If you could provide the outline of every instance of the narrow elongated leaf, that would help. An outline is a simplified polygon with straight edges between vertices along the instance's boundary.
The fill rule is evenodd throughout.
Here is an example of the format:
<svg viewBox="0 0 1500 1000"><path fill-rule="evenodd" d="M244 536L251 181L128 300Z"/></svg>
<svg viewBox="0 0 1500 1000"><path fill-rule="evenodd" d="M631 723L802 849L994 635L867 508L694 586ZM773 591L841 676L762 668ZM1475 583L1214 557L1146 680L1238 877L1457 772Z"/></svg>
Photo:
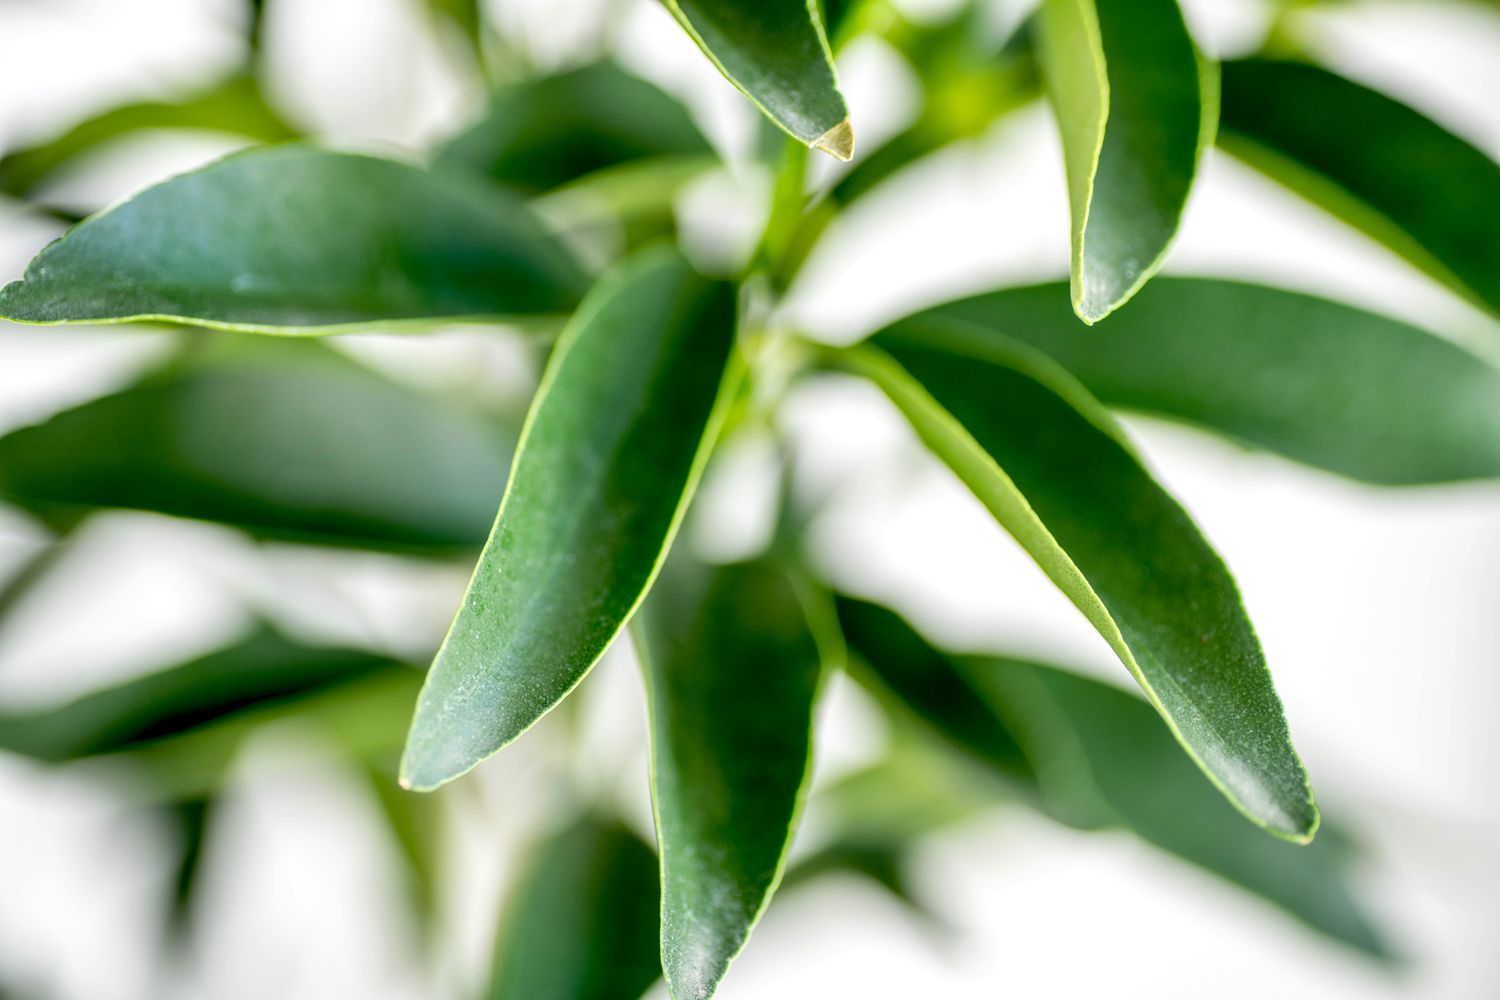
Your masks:
<svg viewBox="0 0 1500 1000"><path fill-rule="evenodd" d="M126 389L0 437L0 497L64 526L88 510L104 507L132 508L230 524L264 537L378 548L465 549L482 545L503 483L514 435L499 422L390 381L316 342L224 338Z"/></svg>
<svg viewBox="0 0 1500 1000"><path fill-rule="evenodd" d="M265 332L304 333L395 322L567 312L583 283L575 264L520 203L476 179L454 172L430 172L395 161L295 145L249 150L162 183L72 229L33 259L23 279L0 290L0 318L33 323L108 322L154 319Z"/></svg>
<svg viewBox="0 0 1500 1000"><path fill-rule="evenodd" d="M521 734L579 683L626 622L653 580L698 480L732 383L736 301L733 287L697 276L674 251L643 254L624 265L590 294L559 343L533 404L496 523L418 703L401 772L408 786L426 790L459 776Z"/></svg>
<svg viewBox="0 0 1500 1000"><path fill-rule="evenodd" d="M679 157L700 157L706 165L713 162L713 150L682 104L652 84L609 62L598 62L555 75L518 83L497 91L483 117L441 149L437 163L467 166L513 189L540 194L601 170L644 160Z"/></svg>
<svg viewBox="0 0 1500 1000"><path fill-rule="evenodd" d="M0 749L51 761L62 761L131 749L151 742L185 734L251 710L284 704L380 675L411 671L384 657L358 651L301 646L266 628L237 644L176 667L148 675L85 696L59 708L19 714L0 714Z"/></svg>
<svg viewBox="0 0 1500 1000"><path fill-rule="evenodd" d="M1500 204L1500 166L1486 154L1409 107L1320 67L1291 61L1251 59L1225 63L1221 146L1397 252L1423 271L1493 313L1500 314L1500 236L1494 225L1493 205Z"/></svg>
<svg viewBox="0 0 1500 1000"><path fill-rule="evenodd" d="M939 683L976 693L995 738L1014 741L1023 747L1035 774L1029 799L1053 816L1073 825L1123 826L1163 850L1199 866L1271 902L1323 933L1374 956L1390 958L1390 951L1350 889L1346 854L1336 839L1324 836L1311 846L1291 845L1263 836L1247 826L1179 752L1171 736L1147 703L1121 689L1051 666L1009 658L952 656L936 650L892 611L861 601L840 597L839 613L848 641L877 677L899 695L915 663ZM955 742L968 742L968 730L953 731L945 714L923 700L907 701L911 708Z"/></svg>
<svg viewBox="0 0 1500 1000"><path fill-rule="evenodd" d="M792 581L774 568L753 563L709 570L676 560L656 584L633 629L645 676L650 714L652 792L662 870L662 959L670 995L677 1000L703 1000L712 996L733 958L739 953L779 881L810 770L813 704L823 669L820 652Z"/></svg>
<svg viewBox="0 0 1500 1000"><path fill-rule="evenodd" d="M751 5L734 0L661 0L687 32L727 78L780 127L800 141L844 161L853 157L854 137L845 102L839 90L830 53L815 0L767 0Z"/></svg>
<svg viewBox="0 0 1500 1000"><path fill-rule="evenodd" d="M495 972L485 996L490 1000L637 1000L661 974L656 947L658 883L656 856L638 836L616 823L586 818L542 844L535 851L505 905L495 949Z"/></svg>
<svg viewBox="0 0 1500 1000"><path fill-rule="evenodd" d="M920 437L949 466L1104 637L1205 772L1247 816L1281 837L1309 840L1317 826L1317 811L1256 638L1227 569L1179 505L1148 475L1104 409L1060 369L1029 349L994 338L979 349L964 323L932 318L904 322L874 337L875 345L843 354L844 364L874 380L910 420Z"/></svg>
<svg viewBox="0 0 1500 1000"><path fill-rule="evenodd" d="M297 138L295 130L268 106L255 78L248 74L236 74L203 91L176 101L143 102L115 108L82 122L49 141L10 152L0 159L0 192L17 197L28 197L60 170L114 140L135 132L151 129L189 129L228 132L264 142L280 142Z"/></svg>
<svg viewBox="0 0 1500 1000"><path fill-rule="evenodd" d="M1039 348L1069 371L1106 404L1187 421L1315 466L1377 484L1418 484L1500 476L1500 371L1455 344L1402 322L1304 294L1229 280L1159 277L1106 326L1090 330L1071 315L1064 283L1006 289L938 306L932 312L976 323L970 334L984 340L992 330Z"/></svg>
<svg viewBox="0 0 1500 1000"><path fill-rule="evenodd" d="M1097 322L1125 303L1158 270L1177 228L1204 148L1212 142L1218 97L1217 71L1197 53L1175 0L1045 0L1042 8L1039 55L1061 134L1072 213L1072 292L1074 309L1085 322Z"/></svg>

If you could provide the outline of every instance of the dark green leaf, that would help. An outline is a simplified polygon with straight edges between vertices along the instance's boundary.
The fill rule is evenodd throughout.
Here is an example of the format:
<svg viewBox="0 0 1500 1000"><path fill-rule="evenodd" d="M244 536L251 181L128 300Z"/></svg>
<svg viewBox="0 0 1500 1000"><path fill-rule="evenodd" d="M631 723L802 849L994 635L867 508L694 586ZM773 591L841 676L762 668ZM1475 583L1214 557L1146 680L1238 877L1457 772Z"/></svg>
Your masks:
<svg viewBox="0 0 1500 1000"><path fill-rule="evenodd" d="M705 166L713 161L713 151L683 106L654 85L606 61L502 88L494 97L484 117L444 147L436 159L440 165L457 164L472 168L516 190L540 194L599 171L641 161L682 157L701 158Z"/></svg>
<svg viewBox="0 0 1500 1000"><path fill-rule="evenodd" d="M213 796L198 796L183 799L169 805L165 812L176 828L175 863L172 875L171 898L168 913L168 931L179 939L184 936L191 918L202 869L209 825L219 801Z"/></svg>
<svg viewBox="0 0 1500 1000"><path fill-rule="evenodd" d="M1264 59L1225 62L1221 146L1392 249L1431 276L1495 314L1500 314L1500 236L1494 224L1493 206L1500 203L1500 164L1416 111L1377 92L1310 64Z"/></svg>
<svg viewBox="0 0 1500 1000"><path fill-rule="evenodd" d="M1102 319L1130 299L1160 266L1176 231L1204 148L1212 142L1218 95L1216 67L1199 57L1175 0L1044 0L1040 25L1040 60L1062 139L1072 214L1072 299L1077 314L1089 324Z"/></svg>
<svg viewBox="0 0 1500 1000"><path fill-rule="evenodd" d="M676 252L660 251L637 257L603 280L582 306L557 347L528 417L498 518L420 698L403 762L403 779L412 787L427 790L462 774L521 734L579 683L628 619L653 580L699 478L733 381L737 300L733 286L699 277Z"/></svg>
<svg viewBox="0 0 1500 1000"><path fill-rule="evenodd" d="M820 17L808 0L766 0L752 5L733 0L661 0L687 32L727 78L780 127L805 144L824 151L843 161L852 158L854 137L845 102L839 90Z"/></svg>
<svg viewBox="0 0 1500 1000"><path fill-rule="evenodd" d="M214 327L289 333L415 321L564 312L572 307L583 282L572 259L539 226L525 206L477 179L455 172L430 172L395 161L295 145L250 150L165 182L77 226L33 259L23 280L0 289L0 317L33 323L169 320Z"/></svg>
<svg viewBox="0 0 1500 1000"><path fill-rule="evenodd" d="M650 718L652 791L662 869L662 957L669 993L677 1000L704 1000L714 994L732 959L741 951L780 878L810 771L813 706L822 673L821 653L792 580L769 565L747 564L708 569L675 559L654 587L633 628L646 682Z"/></svg>
<svg viewBox="0 0 1500 1000"><path fill-rule="evenodd" d="M1147 702L1116 687L1038 663L991 657L952 657L937 651L894 613L864 602L840 597L839 612L849 643L879 679L898 694L915 662L950 687L962 687L980 698L996 738L1021 744L1036 776L1029 797L1051 815L1075 826L1123 826L1163 850L1199 866L1275 904L1323 933L1372 955L1389 958L1390 952L1349 889L1348 859L1336 838L1325 836L1307 847L1266 838L1247 825L1180 753L1171 735ZM952 741L961 744L970 739L966 731L953 731L945 714L924 701L909 701L909 706Z"/></svg>
<svg viewBox="0 0 1500 1000"><path fill-rule="evenodd" d="M1405 323L1311 296L1267 287L1213 279L1160 277L1107 325L1089 330L1067 309L1067 287L1060 283L1009 289L941 305L932 312L966 320L1039 348L1065 368L1106 404L1187 421L1316 466L1377 484L1417 484L1500 476L1500 371L1460 347Z"/></svg>
<svg viewBox="0 0 1500 1000"><path fill-rule="evenodd" d="M229 132L264 142L279 142L296 138L296 131L268 106L255 78L247 73L229 77L209 89L178 101L150 102L117 107L85 121L50 141L10 152L0 159L0 192L16 197L27 197L60 170L111 141L131 133L151 129L190 129Z"/></svg>
<svg viewBox="0 0 1500 1000"><path fill-rule="evenodd" d="M1316 829L1317 811L1260 649L1231 576L1185 512L1147 473L1107 413L1078 385L1039 354L988 332L976 337L968 323L937 317L904 322L874 337L874 345L842 354L844 365L873 379L906 415L924 442L945 461L1108 642L1203 770L1246 815L1280 836L1307 841Z"/></svg>
<svg viewBox="0 0 1500 1000"><path fill-rule="evenodd" d="M618 824L587 818L538 846L507 901L495 947L495 972L485 996L490 1000L637 1000L660 975L657 941L658 874L656 856L638 836Z"/></svg>
<svg viewBox="0 0 1500 1000"><path fill-rule="evenodd" d="M51 520L72 521L80 511L101 507L133 508L236 525L261 536L371 547L465 549L482 544L503 482L513 437L500 423L394 383L316 342L217 337L204 349L127 389L0 437L0 496Z"/></svg>
<svg viewBox="0 0 1500 1000"><path fill-rule="evenodd" d="M297 644L266 628L242 642L187 663L84 696L60 708L0 716L0 749L51 761L61 761L131 749L150 742L181 735L249 711L303 699L371 677L407 670L384 657L360 651L310 647Z"/></svg>

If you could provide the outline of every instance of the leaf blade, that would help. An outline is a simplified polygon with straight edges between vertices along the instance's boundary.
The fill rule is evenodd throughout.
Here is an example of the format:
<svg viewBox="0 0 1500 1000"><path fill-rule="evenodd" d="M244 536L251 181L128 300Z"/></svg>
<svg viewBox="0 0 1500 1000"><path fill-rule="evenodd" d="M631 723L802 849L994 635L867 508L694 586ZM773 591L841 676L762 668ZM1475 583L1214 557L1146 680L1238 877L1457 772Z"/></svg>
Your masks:
<svg viewBox="0 0 1500 1000"><path fill-rule="evenodd" d="M1475 207L1500 202L1500 166L1480 150L1404 104L1325 69L1305 63L1259 58L1225 62L1223 69L1224 94L1221 147L1393 250L1419 269L1495 315L1500 315L1500 237L1496 236L1490 215Z"/></svg>
<svg viewBox="0 0 1500 1000"><path fill-rule="evenodd" d="M583 279L569 255L545 233L523 205L473 178L433 172L375 157L290 145L250 149L162 183L82 223L37 255L21 280L0 288L0 318L27 323L96 323L164 320L222 329L277 333L325 333L377 324L565 312L575 303Z"/></svg>
<svg viewBox="0 0 1500 1000"><path fill-rule="evenodd" d="M736 374L734 290L697 275L675 251L639 255L605 279L580 309L556 350L531 409L494 528L419 700L402 767L403 781L424 791L459 776L520 735L579 683L633 612L657 572L699 477Z"/></svg>
<svg viewBox="0 0 1500 1000"><path fill-rule="evenodd" d="M823 660L793 582L775 568L750 563L706 570L677 561L664 573L632 627L646 683L650 721L652 792L662 870L662 958L670 996L700 1000L712 996L734 957L742 950L781 878L810 775L813 708L823 672Z"/></svg>
<svg viewBox="0 0 1500 1000"><path fill-rule="evenodd" d="M1212 142L1218 94L1214 66L1199 56L1175 0L1152 0L1145 4L1115 0L1046 0L1042 8L1039 54L1047 90L1062 137L1072 216L1071 263L1073 302L1079 317L1090 324L1103 319L1130 299L1160 267L1178 227L1204 149Z"/></svg>
<svg viewBox="0 0 1500 1000"><path fill-rule="evenodd" d="M1500 373L1490 364L1438 336L1391 318L1301 293L1229 280L1160 276L1107 326L1088 329L1066 309L1067 287L1059 283L1005 289L939 305L926 313L972 322L976 338L990 330L1038 348L1077 378L1105 404L1191 423L1325 470L1376 484L1416 485L1500 476Z"/></svg>
<svg viewBox="0 0 1500 1000"><path fill-rule="evenodd" d="M667 8L720 71L777 125L806 145L823 150L838 159L849 160L853 154L853 133L845 100L839 90L831 56L814 0L774 0L750 6L731 0L661 0Z"/></svg>
<svg viewBox="0 0 1500 1000"><path fill-rule="evenodd" d="M1203 771L1246 816L1276 835L1296 840L1312 839L1318 816L1305 771L1292 746L1280 703L1233 580L1181 507L1150 478L1102 407L1043 357L993 341L978 351L962 323L928 319L903 322L873 337L874 345L842 354L844 366L873 380L906 416L924 442L950 467L1105 639Z"/></svg>

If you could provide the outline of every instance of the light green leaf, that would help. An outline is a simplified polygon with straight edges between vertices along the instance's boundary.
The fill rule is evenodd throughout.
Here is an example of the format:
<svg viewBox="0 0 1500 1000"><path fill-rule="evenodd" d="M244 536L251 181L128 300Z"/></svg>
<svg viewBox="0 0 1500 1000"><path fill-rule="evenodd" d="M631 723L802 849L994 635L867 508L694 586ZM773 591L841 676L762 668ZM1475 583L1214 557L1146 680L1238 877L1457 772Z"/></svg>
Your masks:
<svg viewBox="0 0 1500 1000"><path fill-rule="evenodd" d="M1266 59L1249 59L1223 64L1222 147L1392 249L1424 272L1494 314L1500 315L1500 235L1495 228L1493 206L1500 203L1500 164L1418 112L1386 96L1313 65Z"/></svg>
<svg viewBox="0 0 1500 1000"><path fill-rule="evenodd" d="M408 786L429 790L467 771L524 732L580 682L629 618L655 576L705 464L738 368L735 360L736 301L734 287L698 276L675 251L659 251L637 256L600 283L581 307L558 345L531 409L497 520L419 700L402 768Z"/></svg>
<svg viewBox="0 0 1500 1000"><path fill-rule="evenodd" d="M652 792L662 870L662 959L670 995L677 1000L704 1000L713 995L733 958L740 952L779 882L810 772L813 705L823 671L820 651L792 580L769 565L746 564L709 569L675 558L656 585L632 628L646 681L650 720Z"/></svg>
<svg viewBox="0 0 1500 1000"><path fill-rule="evenodd" d="M303 646L264 628L239 643L180 665L119 684L56 708L0 715L0 749L54 762L123 751L214 726L249 712L311 699L320 694L390 674L416 674L386 658L366 652Z"/></svg>
<svg viewBox="0 0 1500 1000"><path fill-rule="evenodd" d="M1044 0L1041 13L1039 57L1061 134L1072 215L1072 294L1074 309L1085 322L1097 322L1128 301L1160 266L1177 229L1204 148L1212 142L1218 98L1217 69L1198 55L1175 0Z"/></svg>
<svg viewBox="0 0 1500 1000"><path fill-rule="evenodd" d="M1418 484L1500 476L1500 371L1456 345L1406 323L1307 295L1234 281L1160 276L1107 325L1090 330L1072 316L1064 283L1007 289L941 305L930 312L979 324L968 332L982 342L1000 333L1039 348L1075 376L1105 404L1190 422L1309 464L1376 484Z"/></svg>
<svg viewBox="0 0 1500 1000"><path fill-rule="evenodd" d="M0 290L0 318L32 323L60 323L171 320L203 326L283 333L325 333L335 329L402 322L566 312L575 302L583 281L572 259L540 227L525 206L479 180L454 172L431 172L391 160L293 145L248 150L158 185L70 230L31 261L24 278Z"/></svg>
<svg viewBox="0 0 1500 1000"><path fill-rule="evenodd" d="M656 856L638 836L616 823L586 817L535 848L504 908L494 951L495 971L485 995L488 1000L637 1000L660 974L656 945L658 884Z"/></svg>
<svg viewBox="0 0 1500 1000"><path fill-rule="evenodd" d="M831 56L815 0L767 0L752 5L733 0L661 0L686 31L727 78L779 126L799 141L846 161L853 155L854 137L845 101L839 90Z"/></svg>
<svg viewBox="0 0 1500 1000"><path fill-rule="evenodd" d="M629 163L681 157L701 158L705 166L714 162L713 150L681 103L652 84L606 61L504 87L494 95L484 116L438 151L438 165L464 165L516 190L540 194L590 174Z"/></svg>
<svg viewBox="0 0 1500 1000"><path fill-rule="evenodd" d="M0 161L0 192L16 197L28 197L59 171L110 142L131 133L151 129L189 129L228 132L264 142L280 142L297 138L296 131L268 106L255 78L247 73L230 76L206 90L177 101L146 102L114 108L82 122L49 141L9 152Z"/></svg>
<svg viewBox="0 0 1500 1000"><path fill-rule="evenodd" d="M902 695L917 663L933 684L963 688L976 695L984 714L974 717L993 731L993 740L1012 740L1022 746L1036 777L1021 783L1027 799L1063 822L1090 827L1124 826L1154 845L1266 899L1312 927L1370 955L1390 959L1392 954L1351 890L1347 851L1326 833L1310 846L1292 845L1263 836L1244 823L1182 755L1150 705L1124 690L1054 667L1010 658L950 656L937 650L892 611L859 600L839 598L839 613L847 640L881 682ZM961 745L971 740L968 729L953 731L948 715L926 700L906 700L911 708L951 741ZM1014 786L1016 774L1000 771ZM929 763L928 773L942 771Z"/></svg>
<svg viewBox="0 0 1500 1000"><path fill-rule="evenodd" d="M138 509L235 525L260 537L372 548L462 550L480 547L494 516L494 498L502 488L515 434L501 422L389 381L318 342L216 336L136 385L0 437L0 497L64 527L91 509L113 507Z"/></svg>
<svg viewBox="0 0 1500 1000"><path fill-rule="evenodd" d="M1260 649L1229 572L1180 506L1148 474L1102 406L1045 357L997 337L981 342L958 320L908 320L874 337L875 344L839 354L844 367L873 379L908 418L923 441L951 468L1109 643L1204 772L1248 817L1280 836L1306 842L1317 828L1317 811Z"/></svg>

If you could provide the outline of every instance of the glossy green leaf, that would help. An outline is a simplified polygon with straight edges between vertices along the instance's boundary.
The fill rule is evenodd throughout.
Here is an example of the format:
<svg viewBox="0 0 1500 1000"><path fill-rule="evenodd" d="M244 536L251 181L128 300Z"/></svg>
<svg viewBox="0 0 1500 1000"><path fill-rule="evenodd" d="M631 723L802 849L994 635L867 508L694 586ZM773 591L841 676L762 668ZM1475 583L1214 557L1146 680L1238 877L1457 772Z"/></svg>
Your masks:
<svg viewBox="0 0 1500 1000"><path fill-rule="evenodd" d="M655 854L637 835L617 824L587 817L536 847L506 902L495 948L495 971L485 996L491 1000L637 1000L660 975L657 947L658 874Z"/></svg>
<svg viewBox="0 0 1500 1000"><path fill-rule="evenodd" d="M56 708L0 715L0 749L54 762L122 751L205 727L246 712L303 699L379 675L407 670L389 659L361 651L311 647L295 643L268 629L262 629L239 643L178 666L124 682Z"/></svg>
<svg viewBox="0 0 1500 1000"><path fill-rule="evenodd" d="M1394 250L1417 267L1493 313L1500 314L1500 240L1490 208L1500 203L1500 163L1409 107L1322 68L1298 62L1250 59L1223 64L1222 147Z"/></svg>
<svg viewBox="0 0 1500 1000"><path fill-rule="evenodd" d="M1097 322L1128 301L1160 266L1177 229L1204 148L1212 142L1218 97L1217 69L1198 55L1175 0L1044 0L1041 14L1039 57L1061 135L1072 214L1072 293L1074 309L1085 322Z"/></svg>
<svg viewBox="0 0 1500 1000"><path fill-rule="evenodd" d="M920 437L961 479L1109 643L1202 769L1247 816L1283 838L1309 840L1317 827L1317 810L1254 633L1229 572L1180 506L1151 478L1103 407L1042 355L993 335L979 339L959 320L908 320L874 337L875 346L841 353L843 365L874 380L908 418Z"/></svg>
<svg viewBox="0 0 1500 1000"><path fill-rule="evenodd" d="M652 792L662 870L662 959L670 995L677 1000L702 1000L713 995L733 958L741 951L780 879L810 772L813 707L822 674L822 656L796 589L789 577L768 565L746 564L709 569L675 559L657 583L632 628L646 681L650 721Z"/></svg>
<svg viewBox="0 0 1500 1000"><path fill-rule="evenodd" d="M295 145L248 150L158 185L70 230L31 261L22 280L0 289L0 318L33 323L112 322L153 319L264 332L321 333L334 329L401 322L566 312L575 302L583 281L572 259L540 227L525 206L476 178L456 172L431 172L391 160Z"/></svg>
<svg viewBox="0 0 1500 1000"><path fill-rule="evenodd" d="M390 381L317 342L225 337L216 338L185 358L123 390L0 437L0 498L64 526L94 507L132 508L230 524L264 537L378 548L453 550L479 547L485 538L510 457L513 435L502 423Z"/></svg>
<svg viewBox="0 0 1500 1000"><path fill-rule="evenodd" d="M1007 289L945 304L931 311L977 324L969 333L983 341L994 330L1043 350L1108 405L1186 421L1318 467L1377 484L1420 484L1500 476L1500 371L1459 346L1402 322L1301 293L1232 281L1160 276L1109 324L1090 330L1072 316L1064 283Z"/></svg>
<svg viewBox="0 0 1500 1000"><path fill-rule="evenodd" d="M781 128L805 144L845 161L853 156L854 137L845 101L840 91L815 0L769 0L751 5L733 0L661 0L687 32L727 78Z"/></svg>
<svg viewBox="0 0 1500 1000"><path fill-rule="evenodd" d="M1264 837L1247 825L1180 753L1171 735L1147 703L1124 690L1054 667L1010 658L950 656L935 649L892 611L864 602L840 597L839 613L848 641L877 677L901 694L915 663L940 684L976 695L996 739L1012 740L1022 746L1035 774L1028 799L1064 822L1091 827L1123 826L1164 851L1191 862L1267 900L1325 934L1375 956L1389 958L1390 950L1350 889L1347 853L1337 839L1325 835L1306 847ZM927 700L908 700L909 707L960 746L971 739L968 730L953 731L948 716Z"/></svg>
<svg viewBox="0 0 1500 1000"><path fill-rule="evenodd" d="M627 621L654 578L702 471L733 382L736 320L735 289L697 275L676 252L662 250L639 256L619 268L592 291L559 342L532 407L495 525L419 700L403 764L403 779L411 787L428 790L464 773L520 735L578 684Z"/></svg>
<svg viewBox="0 0 1500 1000"><path fill-rule="evenodd" d="M681 157L700 158L705 165L713 162L713 150L682 104L652 84L608 62L597 62L558 74L517 83L497 91L483 117L441 149L436 160L441 165L464 165L516 190L540 194L599 171L631 163Z"/></svg>
<svg viewBox="0 0 1500 1000"><path fill-rule="evenodd" d="M189 129L228 132L264 142L280 142L297 138L297 133L267 103L254 76L238 73L199 93L174 101L147 102L115 108L82 122L49 141L9 152L0 159L0 192L15 197L29 197L57 172L111 142L128 134L151 129Z"/></svg>

